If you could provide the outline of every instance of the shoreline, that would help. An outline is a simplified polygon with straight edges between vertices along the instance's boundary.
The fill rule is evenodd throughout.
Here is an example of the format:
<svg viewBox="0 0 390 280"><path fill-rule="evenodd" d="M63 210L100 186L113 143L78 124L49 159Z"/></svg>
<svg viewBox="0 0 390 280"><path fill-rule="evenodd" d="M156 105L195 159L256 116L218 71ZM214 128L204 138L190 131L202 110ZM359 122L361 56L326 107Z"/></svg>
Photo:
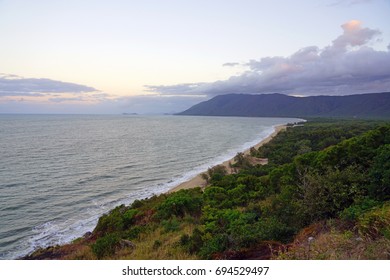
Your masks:
<svg viewBox="0 0 390 280"><path fill-rule="evenodd" d="M165 193L171 193L184 189L189 189L197 187L201 187L202 188L206 187L207 183L206 182L202 177L203 172L196 175L192 178L172 188ZM246 156L250 155L250 150L251 148L255 148L256 150L273 139L278 133L286 129L287 128L287 124L282 124L284 125L278 125L274 126L274 131L268 136L253 146L243 151L242 153ZM229 175L233 173L232 167L231 169L230 165L235 163L234 157L228 160L227 160L220 164L210 167L210 168L221 165L225 167L227 170ZM265 164L267 163L262 163Z"/></svg>
<svg viewBox="0 0 390 280"><path fill-rule="evenodd" d="M167 193L168 194L184 189L189 189L198 187L205 188L207 185L206 181L202 178L202 174L208 171L205 171L198 174L184 182L180 183L166 191L159 194ZM281 131L285 130L287 128L287 124L283 124L281 125L277 125L273 126L273 132L256 144L255 144L241 152L246 156L250 156L250 152L251 148L257 149L270 141ZM210 167L210 168L221 165L226 167L227 174L231 174L235 171L229 166L235 162L234 157L221 163ZM31 252L21 256L16 257L15 259L24 259L32 254L37 251L36 249ZM66 246L72 243L72 242L66 242L59 246ZM84 238L85 234L91 233L87 231L82 238ZM52 246L45 247L46 249L51 247ZM75 239L80 238L79 236ZM102 216L100 214L99 218Z"/></svg>

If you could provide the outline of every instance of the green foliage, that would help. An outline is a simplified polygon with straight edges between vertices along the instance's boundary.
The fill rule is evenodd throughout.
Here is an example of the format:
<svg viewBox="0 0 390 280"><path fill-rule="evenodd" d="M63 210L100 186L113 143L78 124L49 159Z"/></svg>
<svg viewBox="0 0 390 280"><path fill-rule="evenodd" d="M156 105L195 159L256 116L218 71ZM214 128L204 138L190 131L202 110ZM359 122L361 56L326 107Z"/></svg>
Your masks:
<svg viewBox="0 0 390 280"><path fill-rule="evenodd" d="M207 188L206 188L203 195L203 198L206 203L212 207L221 208L231 207L231 201L229 201L228 196L226 189L219 187L215 187L211 186Z"/></svg>
<svg viewBox="0 0 390 280"><path fill-rule="evenodd" d="M131 204L131 208L135 209L137 208L141 208L144 204L144 202L140 200L136 200Z"/></svg>
<svg viewBox="0 0 390 280"><path fill-rule="evenodd" d="M135 223L135 219L136 215L140 212L136 209L130 209L125 212L124 213L122 219L123 217L123 224L125 228L127 228Z"/></svg>
<svg viewBox="0 0 390 280"><path fill-rule="evenodd" d="M147 229L144 227L140 227L142 226L134 225L136 226L132 226L131 228L124 232L126 239L133 240L138 238L142 232L143 232Z"/></svg>
<svg viewBox="0 0 390 280"><path fill-rule="evenodd" d="M353 204L349 207L344 209L340 214L340 216L343 220L350 221L356 221L360 216L369 210L379 205L379 202L370 198L364 198L364 199Z"/></svg>
<svg viewBox="0 0 390 280"><path fill-rule="evenodd" d="M139 215L139 210L135 209L130 209L124 206L125 205L120 205L108 213L100 217L97 225L94 230L94 233L100 236L110 233L123 231L131 227L135 223L135 219L138 213Z"/></svg>
<svg viewBox="0 0 390 280"><path fill-rule="evenodd" d="M254 148L256 147L251 147L250 150L250 155L253 156L257 156L258 155L258 151Z"/></svg>
<svg viewBox="0 0 390 280"><path fill-rule="evenodd" d="M291 134L281 140L277 156L280 160L294 150L294 154L287 164L263 167L250 167L235 175L224 176L205 189L203 196L204 202L201 220L204 226L203 245L198 254L203 258L212 258L215 253L242 248L246 248L265 240L288 242L300 229L313 222L339 216L356 219L376 203L369 195L370 180L366 174L368 170L376 170L378 174L370 173L383 183L379 174L385 178L387 173L388 152L385 148L388 130L380 127L361 136L350 138L355 134L367 129L369 125L363 129L348 123L346 127L353 127L352 132L342 128L332 128L331 124L318 127L312 125L307 129L299 127L300 132ZM297 140L303 135L309 135L308 139ZM329 143L337 144L326 148ZM379 195L383 198L383 190Z"/></svg>
<svg viewBox="0 0 390 280"><path fill-rule="evenodd" d="M357 227L359 234L367 238L374 239L382 236L389 237L390 227L390 207L389 203L377 208L365 213L358 218Z"/></svg>
<svg viewBox="0 0 390 280"><path fill-rule="evenodd" d="M207 181L212 184L213 184L217 181L221 180L227 173L226 167L222 165L218 165L208 169L208 172L207 170L209 180Z"/></svg>
<svg viewBox="0 0 390 280"><path fill-rule="evenodd" d="M259 231L257 234L260 236L260 240L271 240L285 242L289 242L297 231L296 229L292 227L287 225L278 219L274 217L270 217L272 218L265 219L260 221L257 227Z"/></svg>
<svg viewBox="0 0 390 280"><path fill-rule="evenodd" d="M204 244L203 239L203 233L197 227L193 232L191 236L187 234L183 234L180 238L179 245L186 251L191 254L197 253L200 251Z"/></svg>
<svg viewBox="0 0 390 280"><path fill-rule="evenodd" d="M355 166L349 166L343 170L335 169L328 167L326 171L320 173L317 171L310 171L302 176L301 180L300 191L302 198L302 203L301 212L308 222L312 222L323 219L335 217L338 213L352 205L357 200L361 199L364 195L365 191L361 183L365 181L365 175Z"/></svg>
<svg viewBox="0 0 390 280"><path fill-rule="evenodd" d="M372 166L369 173L371 181L370 188L370 194L377 199L384 201L390 199L390 144L386 144L378 150L377 155L374 157Z"/></svg>
<svg viewBox="0 0 390 280"><path fill-rule="evenodd" d="M228 249L229 247L229 238L227 234L225 233L220 233L212 236L209 236L204 242L204 243L199 252L199 255L204 259L211 259L213 255L214 254L218 252L222 252Z"/></svg>
<svg viewBox="0 0 390 280"><path fill-rule="evenodd" d="M103 258L112 256L115 252L119 245L120 239L118 235L114 233L113 234L109 234L103 237L97 239L95 243L92 246L92 251L98 259L102 259Z"/></svg>
<svg viewBox="0 0 390 280"><path fill-rule="evenodd" d="M125 223L123 218L123 214L126 210L126 207L123 205L121 205L100 217L97 225L94 230L94 233L101 236L105 234L114 232L121 231L125 228Z"/></svg>
<svg viewBox="0 0 390 280"><path fill-rule="evenodd" d="M156 217L161 220L168 219L172 217L176 217L183 218L186 214L195 216L201 214L202 198L201 199L202 194L200 188L193 189L187 189L178 191L169 195L161 204L157 206L157 210Z"/></svg>
<svg viewBox="0 0 390 280"><path fill-rule="evenodd" d="M300 154L304 154L311 151L320 151L328 147L339 143L344 140L361 134L383 123L383 122L366 121L334 120L319 120L311 122L305 123L304 126L296 127L288 127L286 131L281 132L270 142L259 148L259 157L269 158L270 164L283 164L291 162L294 157Z"/></svg>
<svg viewBox="0 0 390 280"><path fill-rule="evenodd" d="M179 230L181 224L179 220L175 218L172 218L168 220L163 220L161 223L165 232L174 232Z"/></svg>
<svg viewBox="0 0 390 280"><path fill-rule="evenodd" d="M235 164L232 165L235 167L246 168L250 168L252 166L249 160L248 161L248 157L245 156L244 153L239 152L234 158ZM256 150L252 147L250 151L251 154L255 154L257 152L255 152Z"/></svg>

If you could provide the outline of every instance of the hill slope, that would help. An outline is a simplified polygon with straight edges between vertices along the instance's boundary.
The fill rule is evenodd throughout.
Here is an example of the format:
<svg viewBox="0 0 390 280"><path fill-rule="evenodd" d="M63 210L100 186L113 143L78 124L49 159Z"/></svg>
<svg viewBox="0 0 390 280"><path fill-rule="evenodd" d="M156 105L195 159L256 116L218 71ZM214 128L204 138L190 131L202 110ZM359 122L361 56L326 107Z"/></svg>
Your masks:
<svg viewBox="0 0 390 280"><path fill-rule="evenodd" d="M179 114L180 115L224 116L268 117L331 117L364 118L375 118L390 119L390 91L383 93L377 93L342 96L324 96L296 97L279 94L264 94L260 95L236 94L221 95L200 103Z"/></svg>

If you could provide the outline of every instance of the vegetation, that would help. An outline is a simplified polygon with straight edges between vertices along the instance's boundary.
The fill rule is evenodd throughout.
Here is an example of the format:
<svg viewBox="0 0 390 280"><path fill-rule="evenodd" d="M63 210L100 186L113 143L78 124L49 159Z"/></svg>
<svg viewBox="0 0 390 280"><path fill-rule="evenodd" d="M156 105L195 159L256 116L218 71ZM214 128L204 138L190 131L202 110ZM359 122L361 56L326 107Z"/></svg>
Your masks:
<svg viewBox="0 0 390 280"><path fill-rule="evenodd" d="M183 190L169 194L164 194L135 202L129 206L122 205L101 217L92 235L75 242L82 246L61 257L67 258L128 259L237 259L270 258L293 259L385 259L390 257L390 123L374 121L353 121L311 120L302 126L288 128L258 150L251 150L251 155L269 159L269 165L251 165L241 153L236 156L237 173L229 174L221 167L210 169L204 177L208 182L208 187ZM60 247L50 249L57 258Z"/></svg>
<svg viewBox="0 0 390 280"><path fill-rule="evenodd" d="M303 98L285 95L276 93L272 94L233 94L219 95L211 99L195 105L178 115L219 116L234 116L257 117L299 117L303 118L318 117L327 117L373 119L390 119L390 92L384 92L378 93L359 94L344 96L312 96Z"/></svg>

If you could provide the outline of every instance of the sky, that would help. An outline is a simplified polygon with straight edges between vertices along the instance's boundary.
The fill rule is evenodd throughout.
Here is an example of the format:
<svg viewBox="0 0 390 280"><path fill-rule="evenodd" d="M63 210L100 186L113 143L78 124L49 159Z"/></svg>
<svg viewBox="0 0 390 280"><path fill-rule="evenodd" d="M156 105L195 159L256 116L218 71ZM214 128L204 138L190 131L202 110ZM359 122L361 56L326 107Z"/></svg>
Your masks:
<svg viewBox="0 0 390 280"><path fill-rule="evenodd" d="M390 0L320 0L316 1L258 0L93 0L0 0L0 113L77 113L112 114L129 113L152 114L180 112L195 104L221 94L238 93L260 94L276 92L296 96L329 95L343 95L390 91Z"/></svg>

